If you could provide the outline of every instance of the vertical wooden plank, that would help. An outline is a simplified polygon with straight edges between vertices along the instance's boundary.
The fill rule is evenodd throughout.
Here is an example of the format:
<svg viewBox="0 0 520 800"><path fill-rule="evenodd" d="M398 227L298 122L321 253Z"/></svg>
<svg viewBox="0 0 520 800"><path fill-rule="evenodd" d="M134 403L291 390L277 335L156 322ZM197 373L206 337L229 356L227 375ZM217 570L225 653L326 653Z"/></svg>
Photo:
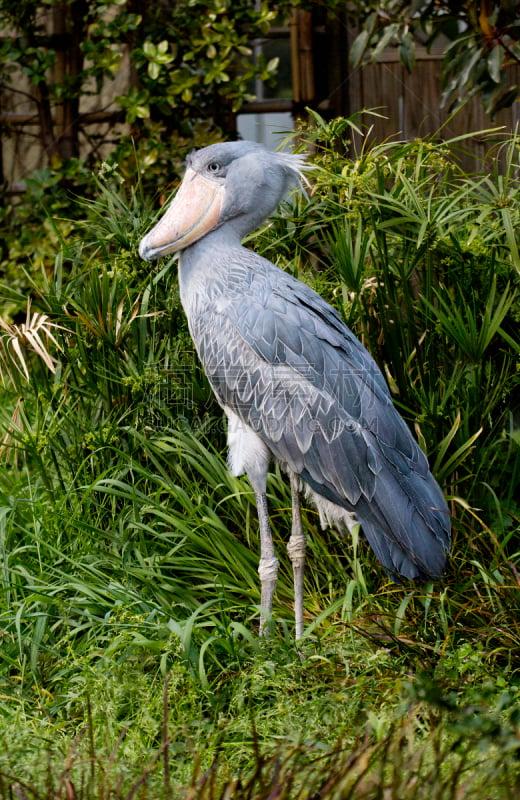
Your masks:
<svg viewBox="0 0 520 800"><path fill-rule="evenodd" d="M396 61L390 62L381 62L377 67L370 106L386 117L373 119L373 136L379 140L396 137L402 138L404 96L403 69L402 65Z"/></svg>
<svg viewBox="0 0 520 800"><path fill-rule="evenodd" d="M405 89L405 113L404 136L407 139L430 135L439 129L441 123L440 94L440 85L438 77L438 61L434 59L421 59L416 62L414 70L410 73L406 72L404 81Z"/></svg>
<svg viewBox="0 0 520 800"><path fill-rule="evenodd" d="M357 70L350 80L350 103L351 113L374 110L379 116L365 114L362 118L363 125L370 129L368 141L372 142L381 141L387 138L400 138L400 124L402 117L402 96L400 90L401 80L400 75L402 68L398 62L380 62ZM362 141L356 141L356 148L358 152L362 145Z"/></svg>
<svg viewBox="0 0 520 800"><path fill-rule="evenodd" d="M292 72L293 98L297 114L302 114L305 105L312 105L315 98L314 71L312 39L312 17L311 12L293 9L291 16L290 30Z"/></svg>

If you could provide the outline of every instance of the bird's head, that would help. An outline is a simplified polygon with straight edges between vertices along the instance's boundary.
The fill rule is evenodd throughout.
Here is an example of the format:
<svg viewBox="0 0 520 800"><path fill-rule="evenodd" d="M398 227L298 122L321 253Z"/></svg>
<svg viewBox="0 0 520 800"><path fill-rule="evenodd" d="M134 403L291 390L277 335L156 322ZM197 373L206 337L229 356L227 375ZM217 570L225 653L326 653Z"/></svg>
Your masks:
<svg viewBox="0 0 520 800"><path fill-rule="evenodd" d="M230 232L236 238L240 239L253 230L275 209L291 186L306 180L302 172L305 167L303 156L271 152L260 145L250 142L243 141L214 144L188 155L185 176L173 200L160 220L141 241L139 251L143 259L150 260L179 251L191 245L213 230L228 224Z"/></svg>

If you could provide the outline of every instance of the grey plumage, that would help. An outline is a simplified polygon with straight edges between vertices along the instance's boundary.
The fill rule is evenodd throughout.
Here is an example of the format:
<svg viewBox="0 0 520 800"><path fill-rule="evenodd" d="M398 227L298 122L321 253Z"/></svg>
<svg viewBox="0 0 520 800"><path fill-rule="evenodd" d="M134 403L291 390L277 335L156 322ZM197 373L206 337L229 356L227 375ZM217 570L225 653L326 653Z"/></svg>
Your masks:
<svg viewBox="0 0 520 800"><path fill-rule="evenodd" d="M313 290L241 245L241 239L265 219L301 174L302 160L295 156L273 154L256 145L242 142L210 146L192 155L179 197L155 228L142 241L140 251L145 259L182 249L179 268L181 296L193 340L216 397L230 419L230 463L234 473L247 472L258 497L265 494L265 474L270 456L282 463L292 477L298 476L327 518L349 524L353 513L386 572L393 578L427 579L441 577L449 547L450 527L447 505L422 453L392 402L385 380L371 356L342 321L338 313ZM204 197L203 209L197 196L188 212L193 185ZM262 541L271 535L261 529ZM206 189L214 198L206 201Z"/></svg>

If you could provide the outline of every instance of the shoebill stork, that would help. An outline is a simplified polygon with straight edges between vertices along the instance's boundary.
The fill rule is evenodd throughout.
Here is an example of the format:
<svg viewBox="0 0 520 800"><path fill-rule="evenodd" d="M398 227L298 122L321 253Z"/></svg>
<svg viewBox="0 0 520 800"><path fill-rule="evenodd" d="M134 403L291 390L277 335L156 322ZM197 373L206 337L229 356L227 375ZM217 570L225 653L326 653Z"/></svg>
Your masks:
<svg viewBox="0 0 520 800"><path fill-rule="evenodd" d="M357 522L387 574L393 579L429 580L441 577L449 548L450 526L447 505L423 454L393 404L381 371L335 310L312 289L242 245L241 241L272 213L291 186L300 184L305 163L301 156L270 152L258 144L243 141L210 145L189 155L181 187L158 223L143 238L138 249L143 260L151 260L180 251L179 266L180 293L193 341L210 383L228 421L229 467L233 475L247 474L256 497L260 531L261 631L265 631L265 616L271 612L278 567L268 516L266 480L271 460L278 461L289 474L292 497L292 532L287 545L294 572L296 638L303 634L303 575L306 545L298 499L302 488L316 505L323 524L344 524L349 528Z"/></svg>

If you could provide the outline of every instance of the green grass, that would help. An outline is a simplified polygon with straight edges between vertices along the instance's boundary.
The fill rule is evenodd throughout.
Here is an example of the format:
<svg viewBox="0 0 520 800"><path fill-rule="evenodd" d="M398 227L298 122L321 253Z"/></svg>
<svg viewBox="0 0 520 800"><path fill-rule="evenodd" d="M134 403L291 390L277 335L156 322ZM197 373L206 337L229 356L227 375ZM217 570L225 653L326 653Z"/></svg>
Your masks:
<svg viewBox="0 0 520 800"><path fill-rule="evenodd" d="M54 268L39 273L27 262L20 266L33 288L32 309L48 316L57 345L41 330L40 343L56 361L46 359L7 321L0 345L3 370L0 494L0 798L232 798L443 798L515 798L518 794L520 612L518 374L518 140L490 135L491 154L500 152L502 165L469 177L459 170L453 150L464 142L383 143L347 159L332 144L345 144L352 122L317 118L304 136L315 145L314 189L310 199L298 198L252 240L254 248L312 284L336 306L383 367L398 406L414 430L452 506L454 545L444 581L422 587L389 584L361 538L321 530L314 509L303 509L309 541L305 588L305 636L296 648L293 640L291 567L284 547L290 534L290 491L278 469L271 475L268 488L275 542L281 565L269 640L259 640L258 534L253 494L247 480L230 477L225 461L225 432L219 411L195 357L179 302L174 261L165 261L153 273L137 258L137 243L152 219L140 186L126 188L113 169L100 178L95 199L83 205L85 224L80 236L63 238L64 221L52 228L57 247ZM1 287L6 309L25 314L26 298L16 287Z"/></svg>

